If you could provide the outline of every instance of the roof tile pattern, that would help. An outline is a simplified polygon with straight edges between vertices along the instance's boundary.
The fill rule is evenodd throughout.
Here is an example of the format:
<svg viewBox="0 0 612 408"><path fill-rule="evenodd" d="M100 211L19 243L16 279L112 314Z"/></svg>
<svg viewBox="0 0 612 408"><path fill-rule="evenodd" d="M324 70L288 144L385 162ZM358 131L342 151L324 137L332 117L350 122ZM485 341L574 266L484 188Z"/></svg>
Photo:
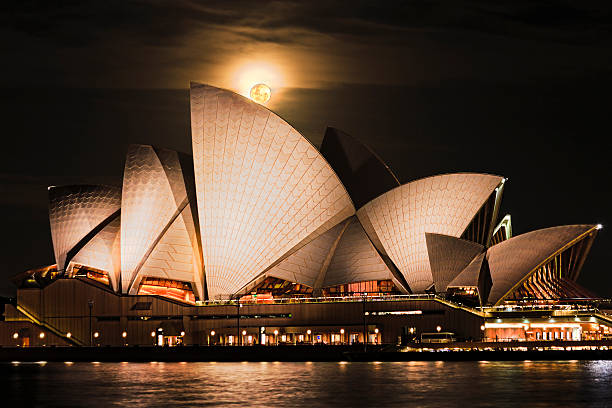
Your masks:
<svg viewBox="0 0 612 408"><path fill-rule="evenodd" d="M191 241L195 259L199 250L194 235L189 233L187 227L191 221L185 219L185 214L179 215L188 199L178 154L171 150L157 149L147 145L130 145L125 165L123 185L121 229L121 262L122 292L127 293L139 289L131 287L140 281L145 272L142 267L149 256L157 249L158 241L164 239L168 242L171 236L182 235L177 244L179 246ZM201 277L201 266L193 264L194 274ZM160 236L165 231L173 234L167 238ZM177 217L176 226L168 224L174 221L172 217ZM159 248L155 256L161 256ZM165 271L170 274L170 268ZM163 244L160 248L166 248Z"/></svg>
<svg viewBox="0 0 612 408"><path fill-rule="evenodd" d="M487 252L487 258L493 284L488 299L488 303L496 304L517 284L535 270L545 261L568 244L590 231L594 231L597 227L593 225L567 225L537 230L516 236L491 247Z"/></svg>
<svg viewBox="0 0 612 408"><path fill-rule="evenodd" d="M266 272L266 275L306 285L310 287L314 287L316 281L323 269L325 262L331 251L335 242L344 229L344 221L327 231L305 245L273 267Z"/></svg>
<svg viewBox="0 0 612 408"><path fill-rule="evenodd" d="M90 240L73 258L71 262L105 271L108 273L109 278L112 288L118 292L121 266L120 263L120 217L118 216L107 225Z"/></svg>
<svg viewBox="0 0 612 408"><path fill-rule="evenodd" d="M383 247L378 249L386 253L402 273L413 292L425 291L434 282L427 252L425 233L428 232L460 237L463 232L477 212L502 181L502 177L484 174L459 173L435 176L422 179L400 186L376 198L360 208L357 214L364 227L375 244L380 243Z"/></svg>
<svg viewBox="0 0 612 408"><path fill-rule="evenodd" d="M350 223L337 246L332 258L322 287L329 287L349 283L377 280L381 280L394 279L393 275L370 241L359 221L356 217L351 217Z"/></svg>
<svg viewBox="0 0 612 408"><path fill-rule="evenodd" d="M96 227L119 209L121 204L121 189L113 186L81 185L54 187L49 188L49 217L55 257L59 270L63 270L67 265L67 253Z"/></svg>
<svg viewBox="0 0 612 408"><path fill-rule="evenodd" d="M138 278L147 277L154 277L189 282L193 283L192 288L197 298L203 299L203 292L201 270L201 261L198 252L193 250L198 245L190 206L186 206L178 217L174 220L145 261L138 274ZM138 281L132 287L132 293L137 293L138 287Z"/></svg>
<svg viewBox="0 0 612 408"><path fill-rule="evenodd" d="M445 235L430 233L426 233L426 242L430 264L436 292L442 292L446 291L447 285L479 254L483 252L484 246L474 242Z"/></svg>
<svg viewBox="0 0 612 408"><path fill-rule="evenodd" d="M477 256L446 286L449 287L474 287L478 288L480 275L483 261L484 261L486 253L484 252Z"/></svg>
<svg viewBox="0 0 612 408"><path fill-rule="evenodd" d="M354 213L354 208L346 191L331 167L314 147L285 121L265 108L232 92L192 82L191 93L192 137L198 210L208 291L211 298L228 296L235 293L298 244L313 238L312 233L320 234Z"/></svg>

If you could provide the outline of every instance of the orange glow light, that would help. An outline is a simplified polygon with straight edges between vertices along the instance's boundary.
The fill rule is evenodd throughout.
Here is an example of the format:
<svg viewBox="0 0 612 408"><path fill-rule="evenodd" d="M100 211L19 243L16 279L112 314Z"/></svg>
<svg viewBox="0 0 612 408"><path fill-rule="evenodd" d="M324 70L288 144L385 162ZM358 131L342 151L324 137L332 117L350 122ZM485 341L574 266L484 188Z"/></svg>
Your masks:
<svg viewBox="0 0 612 408"><path fill-rule="evenodd" d="M150 295L161 296L169 298L183 302L191 304L195 304L195 297L193 293L183 289L162 287L142 284L138 293L140 295Z"/></svg>
<svg viewBox="0 0 612 408"><path fill-rule="evenodd" d="M266 84L269 90L273 90L284 86L284 79L277 66L274 65L267 62L248 62L239 66L235 71L232 83L234 89L243 96L256 100L257 99L251 97L251 89L258 84Z"/></svg>

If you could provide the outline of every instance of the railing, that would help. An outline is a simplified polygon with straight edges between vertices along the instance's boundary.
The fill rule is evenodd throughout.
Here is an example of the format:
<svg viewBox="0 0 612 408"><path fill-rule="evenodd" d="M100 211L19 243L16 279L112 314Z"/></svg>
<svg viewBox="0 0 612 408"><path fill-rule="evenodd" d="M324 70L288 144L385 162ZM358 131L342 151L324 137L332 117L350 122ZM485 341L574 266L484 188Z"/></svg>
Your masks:
<svg viewBox="0 0 612 408"><path fill-rule="evenodd" d="M574 311L595 312L599 310L598 306L602 303L612 303L611 299L603 301L599 300L597 301L592 301L588 303L577 303L555 304L539 304L517 305L494 306L488 307L477 307L477 309L487 313L501 312L530 311Z"/></svg>
<svg viewBox="0 0 612 408"><path fill-rule="evenodd" d="M77 339L73 337L68 338L61 332L53 326L39 319L32 313L25 309L23 306L17 305L15 308L23 314L35 324L48 330L59 337L71 343L82 346L86 344Z"/></svg>
<svg viewBox="0 0 612 408"><path fill-rule="evenodd" d="M306 303L329 303L352 302L368 302L418 300L445 300L434 294L409 294L407 295L377 295L355 296L341 296L319 297L292 297L267 299L269 298L242 300L218 300L200 301L196 302L196 306L219 306L224 305L229 306L244 305L267 304L283 304Z"/></svg>

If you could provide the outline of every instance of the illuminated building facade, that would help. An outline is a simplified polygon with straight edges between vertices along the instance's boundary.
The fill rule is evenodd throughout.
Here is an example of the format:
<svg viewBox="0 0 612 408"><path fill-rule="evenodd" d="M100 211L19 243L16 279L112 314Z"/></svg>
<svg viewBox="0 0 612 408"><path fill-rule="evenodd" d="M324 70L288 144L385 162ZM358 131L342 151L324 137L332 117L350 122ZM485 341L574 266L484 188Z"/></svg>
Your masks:
<svg viewBox="0 0 612 408"><path fill-rule="evenodd" d="M320 150L273 112L232 92L199 83L190 84L193 157L148 145L131 145L128 150L121 187L103 186L66 186L49 188L49 215L56 264L17 275L13 280L18 287L16 304L7 306L0 330L0 344L69 344L165 344L344 343L357 342L394 343L443 328L462 339L507 338L544 340L597 338L609 334L607 315L591 308L595 296L575 283L600 226L574 225L543 229L513 237L510 216L497 220L506 178L476 173L442 174L402 184L385 163L366 146L338 129L328 128ZM556 318L559 305L572 305Z"/></svg>

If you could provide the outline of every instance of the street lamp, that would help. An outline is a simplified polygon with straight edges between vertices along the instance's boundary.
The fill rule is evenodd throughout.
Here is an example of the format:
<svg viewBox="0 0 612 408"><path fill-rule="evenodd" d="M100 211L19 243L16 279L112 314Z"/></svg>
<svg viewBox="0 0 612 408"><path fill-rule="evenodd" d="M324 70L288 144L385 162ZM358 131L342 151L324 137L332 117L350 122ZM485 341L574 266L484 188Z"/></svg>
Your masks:
<svg viewBox="0 0 612 408"><path fill-rule="evenodd" d="M274 333L276 345L278 345L278 330L274 330Z"/></svg>
<svg viewBox="0 0 612 408"><path fill-rule="evenodd" d="M367 330L367 317L369 313L366 310L366 298L365 293L362 299L363 313L363 341L364 339L363 348L364 353L367 349L367 341L368 343L367 335L368 337Z"/></svg>
<svg viewBox="0 0 612 408"><path fill-rule="evenodd" d="M44 339L45 335L44 331L43 333L42 331L39 335L40 340L41 339Z"/></svg>
<svg viewBox="0 0 612 408"><path fill-rule="evenodd" d="M18 339L19 336L17 332L13 334L13 338L16 339Z"/></svg>
<svg viewBox="0 0 612 408"><path fill-rule="evenodd" d="M92 310L94 305L94 301L91 299L88 300L89 314L89 326L90 342L90 346L94 345L93 344L92 329Z"/></svg>
<svg viewBox="0 0 612 408"><path fill-rule="evenodd" d="M125 338L127 337L127 332L125 331L122 332L122 337Z"/></svg>
<svg viewBox="0 0 612 408"><path fill-rule="evenodd" d="M344 335L345 331L344 328L341 328L340 331L341 336L340 341L340 343L344 343Z"/></svg>
<svg viewBox="0 0 612 408"><path fill-rule="evenodd" d="M313 344L313 340L311 335L312 333L312 332L309 328L307 331L307 335L309 336L311 341L311 345Z"/></svg>
<svg viewBox="0 0 612 408"><path fill-rule="evenodd" d="M437 326L436 329L437 332L440 332L442 328L440 327L442 326Z"/></svg>
<svg viewBox="0 0 612 408"><path fill-rule="evenodd" d="M240 307L242 307L242 304L240 303L240 299L237 299L236 305L237 309L236 313L237 323L237 334L238 342L237 340L238 345L241 345L241 341L239 333L240 333Z"/></svg>

